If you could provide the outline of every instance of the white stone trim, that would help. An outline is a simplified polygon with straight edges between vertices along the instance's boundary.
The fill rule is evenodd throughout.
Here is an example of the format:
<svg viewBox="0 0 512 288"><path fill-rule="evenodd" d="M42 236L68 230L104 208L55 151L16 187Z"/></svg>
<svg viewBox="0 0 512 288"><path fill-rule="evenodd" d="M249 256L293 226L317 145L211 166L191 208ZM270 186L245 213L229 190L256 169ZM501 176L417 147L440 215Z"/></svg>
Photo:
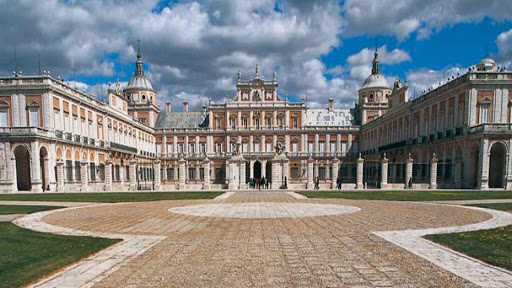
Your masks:
<svg viewBox="0 0 512 288"><path fill-rule="evenodd" d="M444 269L473 283L482 287L512 287L512 273L506 270L488 264L430 241L423 238L423 236L433 234L440 234L464 232L495 228L510 225L512 224L512 213L483 208L473 207L465 207L452 205L447 206L459 207L486 212L494 216L489 220L479 223L462 226L436 228L413 230L391 231L381 231L372 233L414 254L423 258ZM441 204L429 204L432 205L443 205Z"/></svg>
<svg viewBox="0 0 512 288"><path fill-rule="evenodd" d="M13 223L23 228L46 233L52 233L61 235L82 236L98 237L114 239L121 239L124 240L110 247L67 267L60 271L29 286L30 287L91 287L109 275L116 271L125 264L142 254L166 238L162 236L137 236L133 235L83 231L53 225L43 222L43 218L57 211L79 209L82 207L73 207L64 209L34 213L18 219L14 220ZM113 204L99 204L86 207L108 205Z"/></svg>

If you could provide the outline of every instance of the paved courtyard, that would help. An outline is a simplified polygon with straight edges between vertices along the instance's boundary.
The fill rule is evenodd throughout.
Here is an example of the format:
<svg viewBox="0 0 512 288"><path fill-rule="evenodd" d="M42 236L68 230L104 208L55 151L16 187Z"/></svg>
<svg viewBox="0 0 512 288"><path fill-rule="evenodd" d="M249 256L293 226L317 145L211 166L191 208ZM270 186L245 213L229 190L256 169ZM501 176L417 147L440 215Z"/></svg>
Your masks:
<svg viewBox="0 0 512 288"><path fill-rule="evenodd" d="M415 203L376 201L359 201L336 199L298 199L291 194L262 192L258 193L237 193L215 200L164 201L137 203L104 204L47 213L43 221L57 226L102 234L106 233L131 235L144 237L155 236L160 239L141 254L126 261L111 273L93 282L95 287L319 287L476 287L476 285L421 258L373 234L376 231L405 230L467 225L488 220L493 216L485 212L457 207Z"/></svg>

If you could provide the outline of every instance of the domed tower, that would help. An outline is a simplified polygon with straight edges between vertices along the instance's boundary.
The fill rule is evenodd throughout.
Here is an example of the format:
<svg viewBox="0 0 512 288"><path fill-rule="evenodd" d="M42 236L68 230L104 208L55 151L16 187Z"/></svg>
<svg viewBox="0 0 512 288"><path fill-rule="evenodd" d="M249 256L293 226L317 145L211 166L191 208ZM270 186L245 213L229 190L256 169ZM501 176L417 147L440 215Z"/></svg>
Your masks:
<svg viewBox="0 0 512 288"><path fill-rule="evenodd" d="M358 105L359 109L359 117L361 125L362 125L385 113L388 108L388 97L392 91L384 75L380 74L380 62L378 58L377 47L374 53L374 58L372 64L372 73L364 82L362 86L359 90L359 101Z"/></svg>
<svg viewBox="0 0 512 288"><path fill-rule="evenodd" d="M144 74L144 69L140 51L140 45L138 45L137 59L135 66L135 73L124 90L124 93L128 103L128 113L136 119L147 124L152 127L154 127L159 109L157 102L157 94L148 78Z"/></svg>

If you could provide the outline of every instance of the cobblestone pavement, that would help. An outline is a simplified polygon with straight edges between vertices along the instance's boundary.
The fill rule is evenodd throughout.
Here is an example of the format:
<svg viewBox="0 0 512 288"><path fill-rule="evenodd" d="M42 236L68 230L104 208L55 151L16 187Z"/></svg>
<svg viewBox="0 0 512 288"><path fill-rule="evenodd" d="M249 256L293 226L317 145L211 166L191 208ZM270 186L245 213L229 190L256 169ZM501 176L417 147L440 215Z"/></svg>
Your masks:
<svg viewBox="0 0 512 288"><path fill-rule="evenodd" d="M464 225L486 221L492 217L488 213L456 207L416 203L330 199L313 199L299 200L286 193L236 193L223 200L190 200L108 204L54 212L43 218L45 222L82 231L119 234L168 236L144 253L95 283L95 287L358 287L475 287L475 285L373 234L373 231L420 229ZM354 213L325 216L291 218L239 218L209 217L170 213L169 209L180 206L222 203L253 203L257 202L282 203L309 203L341 205L358 207L362 210Z"/></svg>

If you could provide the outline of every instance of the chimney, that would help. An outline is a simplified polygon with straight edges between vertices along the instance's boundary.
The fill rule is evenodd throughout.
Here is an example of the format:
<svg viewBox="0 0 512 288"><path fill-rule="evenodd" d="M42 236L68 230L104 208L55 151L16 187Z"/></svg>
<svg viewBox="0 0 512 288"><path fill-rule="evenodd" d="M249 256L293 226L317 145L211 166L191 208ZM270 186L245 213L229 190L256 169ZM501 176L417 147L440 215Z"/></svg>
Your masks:
<svg viewBox="0 0 512 288"><path fill-rule="evenodd" d="M168 101L166 103L166 112L169 113L171 112L171 103L172 102Z"/></svg>
<svg viewBox="0 0 512 288"><path fill-rule="evenodd" d="M183 101L183 112L188 112L188 101Z"/></svg>
<svg viewBox="0 0 512 288"><path fill-rule="evenodd" d="M334 100L333 98L329 98L328 101L328 111L331 112L334 110Z"/></svg>

